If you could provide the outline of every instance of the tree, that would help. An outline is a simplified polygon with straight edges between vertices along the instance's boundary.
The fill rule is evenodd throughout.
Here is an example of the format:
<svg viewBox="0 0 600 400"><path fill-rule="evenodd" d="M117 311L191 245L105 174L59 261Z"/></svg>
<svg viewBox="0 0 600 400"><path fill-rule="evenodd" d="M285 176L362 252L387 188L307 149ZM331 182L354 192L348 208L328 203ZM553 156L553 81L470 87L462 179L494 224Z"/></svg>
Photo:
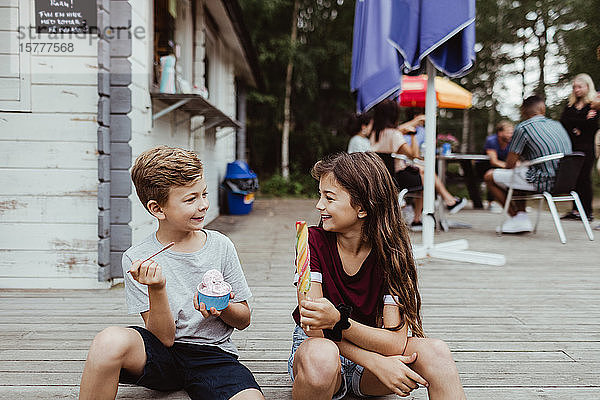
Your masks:
<svg viewBox="0 0 600 400"><path fill-rule="evenodd" d="M579 0L578 5L572 10L578 22L565 27L557 33L557 41L565 56L568 71L563 75L563 79L570 79L579 73L588 73L592 78L596 84L600 86L600 55L597 54L597 50L600 45L600 0Z"/></svg>
<svg viewBox="0 0 600 400"><path fill-rule="evenodd" d="M285 96L284 99L284 117L282 137L281 158L281 170L283 178L287 180L289 177L289 133L291 116L290 115L290 107L292 83L293 65L293 54L291 54L289 58L286 70ZM293 50L296 46L298 19L299 0L295 0L292 18L290 41L290 46Z"/></svg>
<svg viewBox="0 0 600 400"><path fill-rule="evenodd" d="M348 138L339 134L340 128L348 113L354 109L354 99L349 90L354 2L339 0L299 0L297 41L294 47L290 46L291 31L289 23L293 18L294 0L239 0L252 38L257 49L266 87L264 92L250 91L248 98L248 131L250 163L257 172L267 174L274 173L282 163L280 148L283 129L286 74L289 60L292 60L293 68L289 96L289 165L291 173L307 173L316 160L329 153L345 149Z"/></svg>

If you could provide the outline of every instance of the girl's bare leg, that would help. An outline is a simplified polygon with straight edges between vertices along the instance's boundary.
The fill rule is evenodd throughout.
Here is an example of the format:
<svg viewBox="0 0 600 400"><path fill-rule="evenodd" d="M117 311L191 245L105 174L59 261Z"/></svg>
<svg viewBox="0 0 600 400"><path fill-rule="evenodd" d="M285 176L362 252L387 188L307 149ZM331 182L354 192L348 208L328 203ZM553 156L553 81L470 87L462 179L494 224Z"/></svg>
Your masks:
<svg viewBox="0 0 600 400"><path fill-rule="evenodd" d="M307 338L298 348L294 356L293 372L294 376L294 381L292 393L293 400L331 400L334 395L341 385L341 367L338 348L332 341L322 338Z"/></svg>
<svg viewBox="0 0 600 400"><path fill-rule="evenodd" d="M117 393L119 376L121 368L125 368L135 375L141 375L146 361L146 354L143 340L139 333L133 329L118 327L108 327L96 335L91 345L84 368L80 388L79 399L83 400L90 399L114 399Z"/></svg>
<svg viewBox="0 0 600 400"><path fill-rule="evenodd" d="M450 206L455 205L456 201L455 197L449 192L443 183L442 183L437 174L434 175L435 188L436 192L441 196L443 200L445 205ZM419 168L420 175L423 182L424 182L424 169Z"/></svg>
<svg viewBox="0 0 600 400"><path fill-rule="evenodd" d="M445 342L438 339L424 338L416 338L410 337L408 341L407 347L404 354L407 355L417 352L417 360L408 366L426 379L429 384L428 391L428 396L430 400L461 400L466 399L460 380L456 366L449 349ZM370 371L365 370L360 383L361 393L378 396L392 393Z"/></svg>

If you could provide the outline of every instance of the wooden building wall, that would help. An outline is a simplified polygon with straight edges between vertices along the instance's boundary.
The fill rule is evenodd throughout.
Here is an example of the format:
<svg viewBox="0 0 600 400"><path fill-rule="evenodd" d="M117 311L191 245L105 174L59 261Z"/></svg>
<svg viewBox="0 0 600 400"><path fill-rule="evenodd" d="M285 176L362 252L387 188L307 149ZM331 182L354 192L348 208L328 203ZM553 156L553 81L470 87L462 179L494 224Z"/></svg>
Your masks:
<svg viewBox="0 0 600 400"><path fill-rule="evenodd" d="M37 34L30 42L73 43L73 52L40 52L36 54L19 49L19 44L28 42L29 38L18 40L18 26L29 26L33 17L33 0L0 0L0 54L0 98L0 287L69 287L88 288L104 286L97 282L97 185L98 181L97 160L97 41L89 38L51 39L47 35ZM6 89L18 84L19 102Z"/></svg>
<svg viewBox="0 0 600 400"><path fill-rule="evenodd" d="M206 221L210 222L220 214L218 200L219 186L224 177L227 163L235 160L235 130L231 128L219 129L204 129L201 116L190 117L187 113L178 111L172 112L152 122L152 114L167 106L157 101L153 105L149 95L152 79L151 59L146 52L152 50L147 42L133 38L132 46L132 69L133 73L132 96L132 151L134 160L142 151L157 145L164 144L190 149L197 152L205 167L205 177L208 186L210 206ZM198 0L196 15L192 13L191 2L178 2L178 20L177 24L180 28L176 34L181 38L190 36L189 40L181 39L183 59L191 60L190 64L182 65L182 70L187 71L189 82L199 87L206 86L204 66L205 48L205 26L203 2ZM211 75L214 79L211 86L215 89L209 93L209 101L231 117L235 119L235 80L232 58L225 46L216 38L218 49L211 57ZM131 196L133 243L138 242L155 230L157 225L155 219L143 208L133 189ZM133 8L133 24L152 30L150 23L152 10L146 1L131 1ZM192 18L196 18L196 31L191 30L193 23Z"/></svg>

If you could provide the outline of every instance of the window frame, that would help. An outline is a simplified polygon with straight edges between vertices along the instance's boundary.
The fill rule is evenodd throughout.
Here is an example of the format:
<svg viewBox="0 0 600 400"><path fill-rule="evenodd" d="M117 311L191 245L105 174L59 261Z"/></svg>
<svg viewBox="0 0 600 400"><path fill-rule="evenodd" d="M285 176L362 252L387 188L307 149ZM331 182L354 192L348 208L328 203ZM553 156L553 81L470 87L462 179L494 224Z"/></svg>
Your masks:
<svg viewBox="0 0 600 400"><path fill-rule="evenodd" d="M31 31L31 21L35 21L30 1L26 0L16 0L16 7L18 10L18 20L14 31L11 27L3 32L8 32L9 36L15 35L16 43L16 47L19 63L19 70L18 75L19 85L19 100L0 99L0 112L32 112L31 101L31 53L23 50L25 50L25 44L31 42L31 38L28 36ZM12 79L10 78L0 78L0 85L3 79ZM4 9L15 8L10 5ZM26 37L20 38L22 32ZM23 51L19 51L22 47ZM11 52L9 55L15 54Z"/></svg>

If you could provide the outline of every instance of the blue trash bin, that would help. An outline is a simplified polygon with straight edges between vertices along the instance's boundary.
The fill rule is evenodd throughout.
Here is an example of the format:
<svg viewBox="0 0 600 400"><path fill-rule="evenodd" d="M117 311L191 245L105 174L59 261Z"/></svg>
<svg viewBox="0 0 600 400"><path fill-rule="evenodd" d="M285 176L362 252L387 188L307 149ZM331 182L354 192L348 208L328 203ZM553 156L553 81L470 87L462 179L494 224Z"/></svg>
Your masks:
<svg viewBox="0 0 600 400"><path fill-rule="evenodd" d="M227 193L227 206L229 214L239 215L248 214L252 209L254 201L254 194L258 189L258 179L256 174L251 170L246 162L239 160L228 164L224 180L223 185Z"/></svg>

